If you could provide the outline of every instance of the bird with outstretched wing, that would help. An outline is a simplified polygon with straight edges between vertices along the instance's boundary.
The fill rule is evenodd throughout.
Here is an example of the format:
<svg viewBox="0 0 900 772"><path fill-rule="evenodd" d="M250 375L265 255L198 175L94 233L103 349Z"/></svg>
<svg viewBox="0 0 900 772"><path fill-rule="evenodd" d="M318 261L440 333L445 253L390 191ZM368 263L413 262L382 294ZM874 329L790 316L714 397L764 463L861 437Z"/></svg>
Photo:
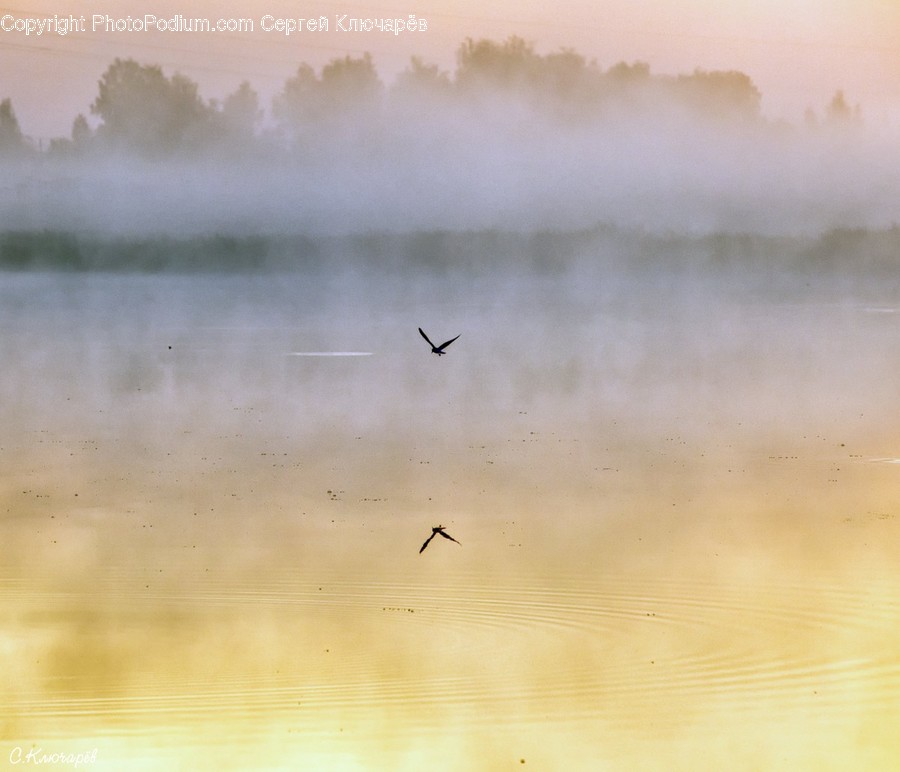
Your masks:
<svg viewBox="0 0 900 772"><path fill-rule="evenodd" d="M435 346L420 326L418 330L422 336L431 347L431 352L440 356L446 353L444 349L461 336L458 335L439 346Z"/></svg>
<svg viewBox="0 0 900 772"><path fill-rule="evenodd" d="M432 527L432 533L423 544L419 551L420 555L422 553L434 537L434 536L439 534L445 538L461 545L461 543L445 532L443 526L440 525L436 527Z"/></svg>

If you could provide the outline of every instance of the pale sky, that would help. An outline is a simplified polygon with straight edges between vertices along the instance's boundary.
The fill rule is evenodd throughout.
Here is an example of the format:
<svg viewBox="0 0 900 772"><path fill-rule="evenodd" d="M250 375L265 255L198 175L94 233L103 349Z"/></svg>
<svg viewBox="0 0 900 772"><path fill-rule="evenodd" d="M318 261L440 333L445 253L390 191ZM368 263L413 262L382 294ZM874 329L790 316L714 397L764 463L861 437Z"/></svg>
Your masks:
<svg viewBox="0 0 900 772"><path fill-rule="evenodd" d="M0 0L3 26L14 26L26 17L85 16L87 31L81 33L30 35L17 31L0 31L0 98L10 97L24 133L40 139L67 135L78 112L88 115L99 77L115 57L132 57L145 64L161 64L168 75L178 71L196 81L204 98L223 98L246 79L262 96L264 107L302 61L319 68L333 58L370 52L384 81L390 82L415 54L452 72L457 48L466 37L502 40L515 34L533 43L540 54L570 47L605 69L620 61L649 63L652 72L670 74L703 70L740 70L749 75L763 94L763 110L768 116L797 120L808 106L820 112L839 88L850 103L861 105L869 122L900 127L900 2L894 0L561 0L555 3L533 0L427 0L312 0L300 4L294 0L202 0L191 3L163 0ZM245 18L254 21L254 32L234 33L90 31L93 14L107 14L117 19L154 14L159 17ZM337 17L405 18L412 14L427 21L428 30L397 35L380 32L343 32L337 29ZM329 32L305 32L289 36L260 29L263 17L328 17Z"/></svg>

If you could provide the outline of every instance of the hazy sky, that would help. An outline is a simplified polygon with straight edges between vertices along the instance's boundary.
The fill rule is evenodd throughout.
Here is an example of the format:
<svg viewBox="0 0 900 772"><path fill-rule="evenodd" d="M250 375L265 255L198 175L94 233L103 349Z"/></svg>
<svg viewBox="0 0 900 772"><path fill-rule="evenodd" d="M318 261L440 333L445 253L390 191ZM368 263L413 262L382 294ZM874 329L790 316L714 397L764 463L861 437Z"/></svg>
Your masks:
<svg viewBox="0 0 900 772"><path fill-rule="evenodd" d="M704 69L737 69L749 74L763 94L766 115L796 120L807 106L820 111L837 89L843 89L850 104L860 103L869 122L900 124L900 4L895 0L567 0L551 3L528 0L427 0L313 0L301 3L285 0L201 0L187 3L165 0L7 0L0 5L4 28L26 17L85 16L87 31L63 36L50 32L39 36L0 30L0 98L10 96L24 132L39 139L69 134L72 120L80 111L86 114L96 94L98 78L115 57L132 57L145 64L161 64L168 75L177 70L198 82L205 98L222 98L246 79L259 91L265 106L302 61L318 67L336 57L371 52L381 75L389 83L415 54L452 72L458 46L467 37L501 40L514 34L533 42L539 54L569 47L606 68L620 61L647 61L655 73L676 73ZM254 32L111 32L90 30L93 14L108 14L115 19L153 15L253 20ZM412 13L428 22L425 33L341 32L336 18L407 18ZM265 17L328 17L329 32L305 32L289 36L260 29Z"/></svg>

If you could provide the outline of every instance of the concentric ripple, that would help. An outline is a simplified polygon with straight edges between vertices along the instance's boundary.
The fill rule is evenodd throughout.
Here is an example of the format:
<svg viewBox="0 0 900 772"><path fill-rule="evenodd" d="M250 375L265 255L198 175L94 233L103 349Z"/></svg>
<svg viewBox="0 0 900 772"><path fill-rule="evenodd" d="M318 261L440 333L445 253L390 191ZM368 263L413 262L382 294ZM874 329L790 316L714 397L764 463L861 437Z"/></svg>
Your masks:
<svg viewBox="0 0 900 772"><path fill-rule="evenodd" d="M126 628L122 643L128 652L141 652L132 637L152 633L155 644L171 647L168 654L118 662L127 672L104 690L38 669L7 684L0 709L24 727L66 726L61 719L145 725L236 714L258 723L337 711L344 715L396 714L391 731L436 730L448 711L473 711L497 724L519 725L547 719L562 723L590 718L633 726L662 705L679 707L666 718L673 724L714 704L720 709L750 713L812 711L822 720L839 720L845 710L863 711L895 704L900 685L900 592L886 586L854 591L837 586L792 585L748 586L599 577L590 581L565 579L552 588L520 579L491 583L464 576L447 577L439 586L399 580L370 582L361 577L285 577L239 585L218 581L196 581L176 590L146 590L123 571L97 591L34 590L10 577L0 583L2 602L30 624L23 645L59 654L61 634L94 641L70 621L72 610L95 606L94 623L109 637ZM232 657L213 669L216 678L196 677L191 644L222 632L241 636L259 649L235 648ZM15 646L14 631L5 644Z"/></svg>

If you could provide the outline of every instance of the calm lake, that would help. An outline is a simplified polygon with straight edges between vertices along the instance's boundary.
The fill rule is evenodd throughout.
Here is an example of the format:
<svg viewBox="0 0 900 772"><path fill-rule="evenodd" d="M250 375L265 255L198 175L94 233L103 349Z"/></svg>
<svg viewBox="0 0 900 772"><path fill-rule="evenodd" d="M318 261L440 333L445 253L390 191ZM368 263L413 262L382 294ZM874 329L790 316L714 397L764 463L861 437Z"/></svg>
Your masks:
<svg viewBox="0 0 900 772"><path fill-rule="evenodd" d="M892 277L779 270L777 249L762 262L709 264L705 245L680 246L668 263L661 244L641 263L641 244L623 246L599 240L560 260L521 258L507 242L497 263L396 261L348 252L313 270L241 273L7 272L0 279L0 765L25 765L27 754L96 754L91 769L623 769L887 769L900 757L900 412L900 294ZM461 336L438 358L418 335L421 326L435 343ZM460 544L438 538L418 552L438 524ZM540 253L558 252L550 235Z"/></svg>

